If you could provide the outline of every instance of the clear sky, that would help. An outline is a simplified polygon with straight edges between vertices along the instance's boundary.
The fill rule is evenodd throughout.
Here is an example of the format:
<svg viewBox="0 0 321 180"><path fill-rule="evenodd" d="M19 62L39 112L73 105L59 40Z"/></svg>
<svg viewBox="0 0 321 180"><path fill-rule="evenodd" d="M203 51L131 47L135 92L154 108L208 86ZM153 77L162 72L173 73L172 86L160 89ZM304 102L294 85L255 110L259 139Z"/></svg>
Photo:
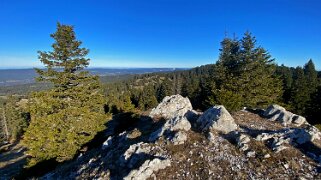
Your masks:
<svg viewBox="0 0 321 180"><path fill-rule="evenodd" d="M53 41L48 35L56 30L56 22L74 25L78 39L82 40L85 47L90 49L91 67L192 67L216 62L219 54L220 43L226 33L230 36L236 35L241 38L243 33L249 29L257 39L259 44L267 49L278 64L284 64L288 66L304 65L311 57L314 61L317 69L321 70L321 0L245 0L239 1L223 0L219 1L211 0L95 0L53 0L49 1L43 0L0 0L0 68L12 68L42 66L36 56L38 50L50 50Z"/></svg>

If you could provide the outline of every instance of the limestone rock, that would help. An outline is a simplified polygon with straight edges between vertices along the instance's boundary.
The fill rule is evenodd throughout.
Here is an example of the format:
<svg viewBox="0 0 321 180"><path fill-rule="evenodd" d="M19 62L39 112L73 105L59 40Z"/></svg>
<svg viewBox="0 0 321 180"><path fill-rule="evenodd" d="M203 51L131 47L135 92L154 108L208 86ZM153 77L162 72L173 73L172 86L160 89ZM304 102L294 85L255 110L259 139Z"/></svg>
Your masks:
<svg viewBox="0 0 321 180"><path fill-rule="evenodd" d="M167 132L180 131L188 131L191 129L191 125L189 121L188 121L186 117L182 116L178 116L168 121L160 128L151 134L149 138L149 141L154 141L158 139L159 137L163 136L163 134Z"/></svg>
<svg viewBox="0 0 321 180"><path fill-rule="evenodd" d="M191 125L189 121L185 118L187 117L178 116L180 117L176 117L165 123L165 126L170 127L168 128L172 131L177 131L181 130L188 131L191 129Z"/></svg>
<svg viewBox="0 0 321 180"><path fill-rule="evenodd" d="M185 132L179 131L176 133L175 132L174 138L173 136L170 140L174 145L185 144L183 143L187 140L187 136Z"/></svg>
<svg viewBox="0 0 321 180"><path fill-rule="evenodd" d="M120 157L119 162L120 165L124 166L126 165L127 167L131 168L139 161L145 157L143 156L149 155L147 154L151 151L151 147L146 143L140 142L141 143L134 144L129 147L124 154Z"/></svg>
<svg viewBox="0 0 321 180"><path fill-rule="evenodd" d="M273 140L271 146L272 150L279 152L287 148L285 144L290 144L295 146L297 144L303 144L311 141L311 142L317 139L319 140L321 136L321 134L319 130L313 126L310 125L304 128L289 128L269 133L263 133L257 136L256 140L260 141Z"/></svg>
<svg viewBox="0 0 321 180"><path fill-rule="evenodd" d="M150 178L153 173L159 170L164 169L169 166L170 166L171 162L169 161L171 160L165 159L156 158L151 160L146 160L137 170L133 170L123 179L128 180L144 180Z"/></svg>
<svg viewBox="0 0 321 180"><path fill-rule="evenodd" d="M304 117L291 113L281 106L277 105L272 105L267 108L263 115L273 121L277 121L284 125L285 126L289 124L293 124L297 126L301 126L303 124L307 123L306 119Z"/></svg>
<svg viewBox="0 0 321 180"><path fill-rule="evenodd" d="M255 151L248 151L246 154L247 157L255 157L256 153Z"/></svg>
<svg viewBox="0 0 321 180"><path fill-rule="evenodd" d="M249 149L249 145L248 144L250 141L250 137L248 135L244 134L240 134L240 135L236 137L237 146L238 146L241 151L243 151L243 152L248 150Z"/></svg>
<svg viewBox="0 0 321 180"><path fill-rule="evenodd" d="M185 98L180 95L175 95L171 96L166 96L160 104L155 108L153 108L149 116L152 118L158 118L171 119L178 116L184 116L187 112L192 110L192 106L191 103L187 97Z"/></svg>
<svg viewBox="0 0 321 180"><path fill-rule="evenodd" d="M207 110L198 118L197 123L198 123L201 130L203 131L212 130L216 130L220 131L224 133L228 133L237 129L237 126L233 118L230 114L225 108L224 106L220 105L221 106L216 106L212 107Z"/></svg>
<svg viewBox="0 0 321 180"><path fill-rule="evenodd" d="M108 148L112 145L112 141L113 139L111 135L110 137L108 137L106 141L103 143L102 148L104 150Z"/></svg>
<svg viewBox="0 0 321 180"><path fill-rule="evenodd" d="M237 142L241 144L245 144L250 142L250 137L248 135L244 134L239 134L241 135L237 138Z"/></svg>

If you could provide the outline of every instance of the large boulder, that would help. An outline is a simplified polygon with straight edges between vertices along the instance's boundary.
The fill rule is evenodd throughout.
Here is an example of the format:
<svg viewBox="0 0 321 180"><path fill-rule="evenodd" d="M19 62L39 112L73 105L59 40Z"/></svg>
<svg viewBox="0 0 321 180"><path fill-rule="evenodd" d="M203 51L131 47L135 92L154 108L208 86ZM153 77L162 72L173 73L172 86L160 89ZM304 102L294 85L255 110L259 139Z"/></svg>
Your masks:
<svg viewBox="0 0 321 180"><path fill-rule="evenodd" d="M152 118L158 118L171 119L178 116L184 116L187 112L192 110L192 106L191 103L187 97L185 98L180 95L174 95L170 96L166 96L160 104L155 108L153 108L149 116Z"/></svg>
<svg viewBox="0 0 321 180"><path fill-rule="evenodd" d="M203 113L197 120L199 127L202 131L208 131L216 130L220 131L224 133L228 133L237 129L238 126L237 125L234 121L233 117L230 114L225 108L224 106L220 105L219 106L215 106L210 108Z"/></svg>
<svg viewBox="0 0 321 180"><path fill-rule="evenodd" d="M190 123L185 116L179 116L167 121L166 121L164 125L150 135L149 140L150 141L154 141L156 140L165 134L169 134L173 132L188 131L191 129L191 125ZM173 137L177 137L174 139L180 139L179 143L177 144L181 144L183 139L187 140L186 139L183 134L185 133L180 133L176 135ZM175 142L174 144L176 144ZM183 136L180 136L181 135Z"/></svg>
<svg viewBox="0 0 321 180"><path fill-rule="evenodd" d="M288 111L283 107L275 104L276 105L272 105L267 108L263 115L267 118L272 121L276 121L281 123L282 125L286 126L290 124L297 125L295 126L300 126L307 123L306 119L303 117L292 113Z"/></svg>

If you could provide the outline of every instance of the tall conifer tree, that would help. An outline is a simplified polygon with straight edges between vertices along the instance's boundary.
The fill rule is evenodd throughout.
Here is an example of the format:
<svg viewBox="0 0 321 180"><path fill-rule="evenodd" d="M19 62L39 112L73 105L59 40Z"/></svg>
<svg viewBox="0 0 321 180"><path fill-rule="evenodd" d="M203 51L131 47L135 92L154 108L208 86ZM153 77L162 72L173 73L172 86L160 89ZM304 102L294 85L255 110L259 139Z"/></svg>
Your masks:
<svg viewBox="0 0 321 180"><path fill-rule="evenodd" d="M71 159L83 145L93 139L97 132L105 129L104 125L110 116L104 113L104 107L105 101L103 96L100 91L100 85L97 76L90 75L89 72L83 69L89 65L89 60L86 56L90 50L80 47L82 43L76 37L73 26L65 25L58 23L56 32L50 35L55 41L52 45L53 51L49 52L45 52L39 51L39 59L45 65L46 69L36 69L39 75L38 81L43 81L50 82L54 85L53 89L47 91L37 92L32 95L30 106L31 120L30 124L24 136L23 142L27 149L26 154L31 157L28 164L30 167L43 160L54 159L61 161Z"/></svg>
<svg viewBox="0 0 321 180"><path fill-rule="evenodd" d="M243 106L256 108L259 107L263 107L273 102L277 101L281 94L281 82L278 78L274 77L275 66L273 63L274 61L265 49L261 47L257 47L255 38L248 31L241 40L226 38L222 41L221 46L222 46L219 60L216 64L212 80L216 84L215 89L212 89L212 94L208 101L214 104L222 104L231 110L235 110L239 109Z"/></svg>

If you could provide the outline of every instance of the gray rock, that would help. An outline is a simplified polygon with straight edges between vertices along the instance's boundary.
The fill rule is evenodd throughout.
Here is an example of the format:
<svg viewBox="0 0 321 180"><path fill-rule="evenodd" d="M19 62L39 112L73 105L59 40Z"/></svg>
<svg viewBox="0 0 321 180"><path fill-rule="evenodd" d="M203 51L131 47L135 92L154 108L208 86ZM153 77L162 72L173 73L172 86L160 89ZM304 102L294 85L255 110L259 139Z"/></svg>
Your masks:
<svg viewBox="0 0 321 180"><path fill-rule="evenodd" d="M317 139L319 140L321 135L320 131L316 128L314 126L308 125L307 127L303 128L289 128L269 133L263 133L257 136L255 140L261 141L265 141L271 139L273 140L271 146L272 150L279 152L287 148L285 145L288 144L294 145L294 146L298 144L303 144L310 141L312 142Z"/></svg>
<svg viewBox="0 0 321 180"><path fill-rule="evenodd" d="M125 166L125 165L130 168L134 166L138 161L144 157L142 156L149 154L151 150L151 148L148 143L139 142L141 143L134 144L129 147L124 154L120 156L119 163L120 165Z"/></svg>
<svg viewBox="0 0 321 180"><path fill-rule="evenodd" d="M144 180L150 178L153 173L159 170L164 169L169 166L171 165L171 164L170 160L166 159L162 159L164 160L157 158L151 160L147 160L137 169L133 170L125 177L123 178L126 180Z"/></svg>
<svg viewBox="0 0 321 180"><path fill-rule="evenodd" d="M113 138L111 135L110 137L108 137L106 141L103 143L102 148L104 150L110 147L111 147Z"/></svg>
<svg viewBox="0 0 321 180"><path fill-rule="evenodd" d="M213 133L211 132L210 131L207 135L207 139L212 142L215 142L215 138L216 139Z"/></svg>
<svg viewBox="0 0 321 180"><path fill-rule="evenodd" d="M264 158L270 158L272 156L270 154L266 154L265 153Z"/></svg>
<svg viewBox="0 0 321 180"><path fill-rule="evenodd" d="M310 125L305 128L307 133L310 134L311 138L311 141L318 140L320 140L321 138L321 133L318 128L317 128L314 126Z"/></svg>
<svg viewBox="0 0 321 180"><path fill-rule="evenodd" d="M249 145L247 144L240 144L242 145L238 145L239 149L244 152L245 150L246 152L249 148Z"/></svg>
<svg viewBox="0 0 321 180"><path fill-rule="evenodd" d="M255 157L256 153L255 151L248 151L246 154L247 157Z"/></svg>
<svg viewBox="0 0 321 180"><path fill-rule="evenodd" d="M210 108L207 110L198 118L197 123L198 123L200 128L202 131L206 131L211 130L209 131L216 130L220 131L224 133L228 133L237 129L237 126L233 118L230 114L225 108L224 106L220 105L219 106L215 106Z"/></svg>
<svg viewBox="0 0 321 180"><path fill-rule="evenodd" d="M242 151L243 151L243 152L248 150L249 149L249 145L248 144L250 141L250 137L247 135L242 133L240 134L235 134L236 138L237 147Z"/></svg>
<svg viewBox="0 0 321 180"><path fill-rule="evenodd" d="M179 117L176 117L170 120L165 123L165 126L169 127L169 130L172 131L180 131L178 130L189 131L191 129L191 125L189 121L185 118L187 117L177 116Z"/></svg>
<svg viewBox="0 0 321 180"><path fill-rule="evenodd" d="M289 124L293 124L297 126L300 126L307 123L306 119L303 117L292 113L288 111L283 107L275 104L268 107L266 111L265 111L263 115L268 118L272 121L276 121L279 122L285 126L286 126Z"/></svg>
<svg viewBox="0 0 321 180"><path fill-rule="evenodd" d="M185 132L179 131L176 133L175 132L174 138L173 136L170 140L174 145L185 144L183 143L187 140L187 136Z"/></svg>
<svg viewBox="0 0 321 180"><path fill-rule="evenodd" d="M187 112L192 110L192 106L191 103L188 98L185 98L180 95L175 95L171 96L166 96L160 104L155 108L153 108L149 116L152 118L158 118L171 119L178 116L184 116Z"/></svg>
<svg viewBox="0 0 321 180"><path fill-rule="evenodd" d="M244 134L240 134L240 136L238 136L237 141L239 144L245 144L250 142L250 137L248 135Z"/></svg>
<svg viewBox="0 0 321 180"><path fill-rule="evenodd" d="M283 165L285 169L289 169L289 164L285 164Z"/></svg>
<svg viewBox="0 0 321 180"><path fill-rule="evenodd" d="M165 132L182 131L188 131L191 129L191 125L189 121L183 116L177 116L179 117L174 117L174 118L168 121L166 121L164 125L160 128L154 132L150 135L149 140L151 142L156 140L162 136Z"/></svg>

